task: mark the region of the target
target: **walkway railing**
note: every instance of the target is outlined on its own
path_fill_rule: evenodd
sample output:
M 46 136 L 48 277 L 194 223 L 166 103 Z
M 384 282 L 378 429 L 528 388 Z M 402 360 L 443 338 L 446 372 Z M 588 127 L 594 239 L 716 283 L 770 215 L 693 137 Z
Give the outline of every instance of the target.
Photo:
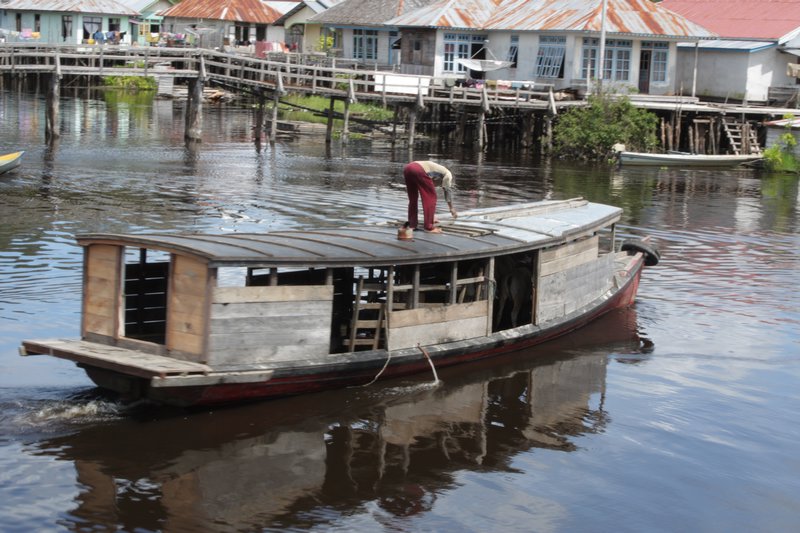
M 352 100 L 380 100 L 384 104 L 416 104 L 420 107 L 428 102 L 490 107 L 517 107 L 541 109 L 553 104 L 551 85 L 532 83 L 503 86 L 462 87 L 452 78 L 434 78 L 430 76 L 403 74 L 389 70 L 381 70 L 376 64 L 372 68 L 336 67 L 336 63 L 314 54 L 275 54 L 262 58 L 207 49 L 102 45 L 51 45 L 32 43 L 0 44 L 0 73 L 55 73 L 61 76 L 170 76 L 175 78 L 200 79 L 238 89 L 307 93 Z

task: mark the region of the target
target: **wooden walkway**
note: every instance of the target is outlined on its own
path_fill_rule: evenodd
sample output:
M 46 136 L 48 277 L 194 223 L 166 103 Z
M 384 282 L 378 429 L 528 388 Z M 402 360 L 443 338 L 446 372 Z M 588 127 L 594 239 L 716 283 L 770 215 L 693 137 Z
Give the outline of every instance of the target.
M 104 45 L 55 45 L 14 43 L 0 45 L 0 73 L 25 74 L 55 74 L 59 76 L 144 76 L 198 79 L 240 90 L 284 93 L 288 91 L 361 101 L 378 101 L 385 105 L 400 104 L 423 106 L 430 103 L 493 107 L 540 109 L 564 105 L 552 100 L 552 86 L 543 84 L 515 89 L 447 87 L 443 81 L 439 83 L 427 76 L 406 75 L 391 71 L 365 68 L 342 68 L 327 66 L 321 61 L 315 64 L 313 55 L 275 54 L 276 59 L 265 59 L 198 48 L 168 48 Z

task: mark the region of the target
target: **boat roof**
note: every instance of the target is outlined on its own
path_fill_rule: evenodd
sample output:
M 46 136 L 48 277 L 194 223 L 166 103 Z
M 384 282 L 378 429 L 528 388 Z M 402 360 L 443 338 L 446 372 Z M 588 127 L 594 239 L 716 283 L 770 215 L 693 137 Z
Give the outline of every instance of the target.
M 476 209 L 459 214 L 457 220 L 442 217 L 443 234 L 415 231 L 413 240 L 398 240 L 397 231 L 400 223 L 302 230 L 276 231 L 264 233 L 196 234 L 83 234 L 76 238 L 82 246 L 101 243 L 147 248 L 196 257 L 207 262 L 210 267 L 240 266 L 255 267 L 288 266 L 316 266 L 320 267 L 396 265 L 474 259 L 556 245 L 596 231 L 619 220 L 622 210 L 616 207 L 591 202 L 579 198 L 562 201 L 545 201 L 492 208 Z

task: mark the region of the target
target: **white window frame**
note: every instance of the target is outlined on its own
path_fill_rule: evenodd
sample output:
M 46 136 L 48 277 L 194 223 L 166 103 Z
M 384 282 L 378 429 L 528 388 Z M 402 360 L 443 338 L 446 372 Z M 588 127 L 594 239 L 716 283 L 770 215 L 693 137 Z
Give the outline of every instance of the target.
M 604 68 L 604 79 L 616 81 L 630 81 L 632 50 L 633 48 L 631 40 L 615 39 L 606 40 Z
M 519 49 L 519 35 L 512 35 L 510 38 L 510 43 L 508 52 L 507 56 L 507 60 L 513 64 L 509 68 L 517 68 Z
M 378 31 L 366 29 L 353 29 L 353 58 L 365 60 L 377 60 L 378 56 Z
M 483 42 L 487 39 L 487 35 L 447 33 L 444 36 L 443 66 L 442 71 L 450 73 L 465 73 L 468 69 L 456 61 L 458 59 L 469 59 L 471 56 L 471 46 L 473 42 Z
M 647 41 L 643 41 L 641 47 L 643 50 L 651 50 L 650 81 L 653 83 L 666 83 L 668 70 L 669 46 L 669 42 Z
M 563 77 L 563 68 L 566 51 L 566 36 L 541 36 L 539 39 L 539 47 L 537 53 L 537 57 L 535 75 L 538 78 L 559 78 Z
M 604 54 L 603 71 L 603 79 L 614 81 L 630 81 L 632 50 L 632 40 L 611 39 L 606 41 Z M 595 78 L 597 70 L 597 57 L 599 53 L 599 38 L 584 38 L 582 52 L 582 78 L 587 79 L 587 64 L 591 62 L 591 77 Z

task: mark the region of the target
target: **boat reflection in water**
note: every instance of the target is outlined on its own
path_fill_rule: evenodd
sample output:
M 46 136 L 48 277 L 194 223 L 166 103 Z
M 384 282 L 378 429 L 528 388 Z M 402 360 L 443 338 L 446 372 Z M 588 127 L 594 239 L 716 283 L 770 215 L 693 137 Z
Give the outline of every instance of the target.
M 428 510 L 438 494 L 456 487 L 455 476 L 460 470 L 506 471 L 515 455 L 537 447 L 571 452 L 576 437 L 602 430 L 609 420 L 604 409 L 604 387 L 609 353 L 627 353 L 629 361 L 638 357 L 643 343 L 636 330 L 635 309 L 617 310 L 575 333 L 547 345 L 552 356 L 527 357 L 524 353 L 444 371 L 438 386 L 421 381 L 394 381 L 369 387 L 301 396 L 218 411 L 182 412 L 178 415 L 149 421 L 147 413 L 39 442 L 36 453 L 74 462 L 81 491 L 76 498 L 77 506 L 64 518 L 69 528 L 80 528 L 82 524 L 120 524 L 124 529 L 201 530 L 213 524 L 239 530 L 270 526 L 321 525 L 375 502 L 389 515 L 404 516 Z

